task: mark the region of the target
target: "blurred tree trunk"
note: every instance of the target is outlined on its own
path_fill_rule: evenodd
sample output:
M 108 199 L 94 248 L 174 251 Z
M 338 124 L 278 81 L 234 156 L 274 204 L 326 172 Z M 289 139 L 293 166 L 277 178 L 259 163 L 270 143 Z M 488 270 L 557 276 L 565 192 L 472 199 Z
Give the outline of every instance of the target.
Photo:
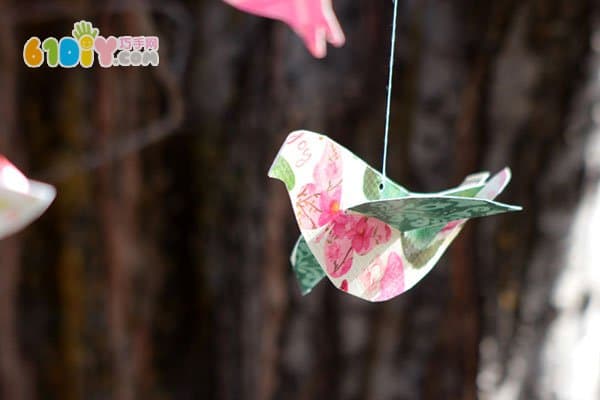
M 0 245 L 0 387 L 6 399 L 326 399 L 549 399 L 558 392 L 545 377 L 542 362 L 546 332 L 555 318 L 550 296 L 564 263 L 562 247 L 581 193 L 588 116 L 574 111 L 575 100 L 586 88 L 591 35 L 600 6 L 595 0 L 401 1 L 388 170 L 393 179 L 417 191 L 433 191 L 456 185 L 468 172 L 512 166 L 513 180 L 502 200 L 523 205 L 526 212 L 471 222 L 430 276 L 406 294 L 385 304 L 370 304 L 345 295 L 324 281 L 307 297 L 300 296 L 287 259 L 298 232 L 283 186 L 266 179 L 266 171 L 283 139 L 291 130 L 304 128 L 328 134 L 376 167 L 380 165 L 392 2 L 339 0 L 333 2 L 349 41 L 343 49 L 331 49 L 326 60 L 314 60 L 285 25 L 240 13 L 220 1 L 152 2 L 134 1 L 70 7 L 60 2 L 3 2 L 0 11 L 0 105 L 3 121 L 0 151 L 19 164 L 30 176 L 56 183 L 60 195 L 47 214 L 31 227 Z M 159 35 L 161 62 L 160 68 L 27 69 L 20 58 L 20 47 L 31 35 L 62 37 L 80 19 L 92 20 L 102 34 Z
M 21 272 L 19 266 L 23 247 L 20 237 L 13 237 L 0 242 L 0 397 L 18 400 L 28 400 L 32 398 L 32 393 L 30 371 L 22 355 L 19 347 L 18 320 L 18 289 L 21 278 Z M 4 54 L 0 79 L 0 116 L 3 122 L 0 134 L 0 148 L 2 152 L 11 153 L 14 162 L 23 161 L 20 139 L 18 133 L 16 94 L 18 61 L 16 55 L 18 54 L 13 24 L 2 21 L 0 25 L 0 53 Z M 9 7 L 6 1 L 0 1 L 0 14 L 6 12 Z

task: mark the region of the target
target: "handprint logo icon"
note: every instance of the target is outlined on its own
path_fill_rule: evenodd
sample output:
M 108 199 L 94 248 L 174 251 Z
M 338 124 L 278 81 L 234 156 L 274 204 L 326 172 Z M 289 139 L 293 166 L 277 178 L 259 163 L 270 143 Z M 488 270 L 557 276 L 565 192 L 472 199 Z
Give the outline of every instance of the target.
M 94 39 L 99 35 L 99 29 L 94 27 L 90 22 L 85 21 L 81 21 L 74 24 L 74 28 L 72 32 L 73 37 L 77 39 L 81 52 L 80 65 L 85 68 L 89 68 L 92 66 L 94 59 Z

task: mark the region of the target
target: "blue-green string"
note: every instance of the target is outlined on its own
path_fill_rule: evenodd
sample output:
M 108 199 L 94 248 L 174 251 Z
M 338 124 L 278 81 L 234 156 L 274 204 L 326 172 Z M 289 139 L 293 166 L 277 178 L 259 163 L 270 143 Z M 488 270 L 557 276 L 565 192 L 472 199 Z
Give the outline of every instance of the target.
M 387 94 L 386 117 L 385 126 L 384 143 L 383 158 L 382 173 L 383 177 L 386 177 L 387 152 L 388 148 L 388 141 L 390 125 L 391 103 L 392 88 L 395 54 L 395 50 L 397 19 L 397 12 L 399 0 L 393 0 L 394 5 L 392 30 L 391 41 L 391 47 L 389 65 L 389 74 L 387 90 Z

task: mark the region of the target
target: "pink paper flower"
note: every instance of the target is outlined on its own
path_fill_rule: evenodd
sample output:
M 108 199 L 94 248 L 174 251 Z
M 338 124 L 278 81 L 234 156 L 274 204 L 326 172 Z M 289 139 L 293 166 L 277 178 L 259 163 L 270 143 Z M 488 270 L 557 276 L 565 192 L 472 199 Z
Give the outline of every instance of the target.
M 362 296 L 367 299 L 372 299 L 379 293 L 380 289 L 380 279 L 382 275 L 384 267 L 383 263 L 380 257 L 378 255 L 373 261 L 369 267 L 358 277 L 359 281 L 364 289 Z
M 301 228 L 315 229 L 325 225 L 335 218 L 340 213 L 342 166 L 341 158 L 336 148 L 328 142 L 321 158 L 313 170 L 313 176 L 314 182 L 304 185 L 301 189 L 297 199 L 296 206 L 298 213 L 298 221 Z
M 319 183 L 323 189 L 328 189 L 336 184 L 342 177 L 342 166 L 341 157 L 338 151 L 332 143 L 327 143 L 325 150 L 322 157 L 316 166 L 313 172 L 313 177 L 314 181 Z
M 332 225 L 332 230 L 333 234 L 337 237 L 344 238 L 352 237 L 352 233 L 354 229 L 355 221 L 354 217 L 341 212 L 334 218 Z
M 343 238 L 339 238 L 336 240 L 327 242 L 325 246 L 325 264 L 327 272 L 334 278 L 340 277 L 346 274 L 350 269 L 352 265 L 353 257 L 351 242 L 350 240 Z
M 318 225 L 323 226 L 331 221 L 336 218 L 336 216 L 340 214 L 340 208 L 341 190 L 338 186 L 332 193 L 325 191 L 320 193 L 319 200 L 319 204 L 320 214 L 318 220 Z
M 354 254 L 364 255 L 370 252 L 375 246 L 388 242 L 391 237 L 391 228 L 386 224 L 374 218 L 348 214 L 340 209 L 342 190 L 341 186 L 343 169 L 341 157 L 338 151 L 332 143 L 328 143 L 319 161 L 315 166 L 312 174 L 314 181 L 304 185 L 300 190 L 296 201 L 297 217 L 300 228 L 316 229 L 328 225 L 327 229 L 316 238 L 317 244 L 324 240 L 325 260 L 325 269 L 329 275 L 336 278 L 344 275 L 352 268 Z
M 404 270 L 401 257 L 396 252 L 391 252 L 389 256 L 386 268 L 380 282 L 381 291 L 375 300 L 378 301 L 384 301 L 394 297 L 400 294 L 404 291 Z
M 387 300 L 401 294 L 404 290 L 404 271 L 401 257 L 395 252 L 390 252 L 385 264 L 380 256 L 376 257 L 371 264 L 358 278 L 363 290 L 361 297 L 375 301 L 382 301 Z
M 390 240 L 392 232 L 391 227 L 383 222 L 377 219 L 373 218 L 369 218 L 369 223 L 373 225 L 374 229 L 373 230 L 373 238 L 377 244 L 386 243 Z
M 374 240 L 373 239 L 374 224 L 369 224 L 367 217 L 361 217 L 355 223 L 351 232 L 352 238 L 352 247 L 358 254 L 362 255 L 367 253 L 372 249 Z

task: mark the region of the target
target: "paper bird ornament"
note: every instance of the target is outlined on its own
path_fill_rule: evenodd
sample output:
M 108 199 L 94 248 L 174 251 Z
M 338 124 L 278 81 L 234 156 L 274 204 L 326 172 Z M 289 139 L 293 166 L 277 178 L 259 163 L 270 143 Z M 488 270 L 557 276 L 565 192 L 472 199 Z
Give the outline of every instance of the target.
M 314 57 L 321 58 L 325 57 L 328 42 L 337 47 L 341 47 L 345 42 L 345 37 L 333 9 L 331 0 L 223 0 L 227 3 L 245 12 L 282 21 L 289 25 L 303 40 L 308 49 Z
M 385 301 L 405 292 L 418 282 L 432 269 L 468 219 L 519 210 L 519 207 L 492 201 L 505 188 L 511 177 L 510 170 L 506 168 L 490 179 L 487 172 L 470 175 L 456 188 L 433 194 L 412 193 L 384 176 L 346 149 L 325 136 L 307 131 L 297 131 L 290 134 L 281 148 L 269 172 L 269 176 L 283 181 L 288 191 L 301 234 L 292 253 L 291 262 L 303 294 L 308 293 L 325 275 L 340 290 L 369 301 Z
M 0 154 L 0 239 L 1 239 L 22 229 L 42 214 L 52 202 L 56 194 L 55 188 L 47 184 L 27 179 L 21 172 L 4 157 Z

